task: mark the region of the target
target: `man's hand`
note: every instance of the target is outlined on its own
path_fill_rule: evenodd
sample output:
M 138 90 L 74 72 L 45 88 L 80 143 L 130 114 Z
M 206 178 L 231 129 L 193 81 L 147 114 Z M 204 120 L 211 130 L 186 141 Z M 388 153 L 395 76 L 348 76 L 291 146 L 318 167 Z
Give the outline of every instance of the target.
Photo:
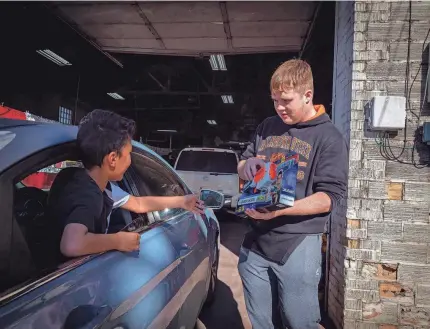
M 183 200 L 181 208 L 199 214 L 203 214 L 204 212 L 204 205 L 203 201 L 201 201 L 197 195 L 187 195 L 183 197 Z
M 118 232 L 115 234 L 116 242 L 116 249 L 123 252 L 129 252 L 136 251 L 140 249 L 140 234 L 132 232 Z
M 271 212 L 266 209 L 262 208 L 257 210 L 253 209 L 249 209 L 244 212 L 250 217 L 254 219 L 261 220 L 270 220 L 278 216 L 276 211 L 273 211 Z
M 256 174 L 259 169 L 260 168 L 265 166 L 265 162 L 261 159 L 255 157 L 247 160 L 246 161 L 243 166 L 242 172 L 243 174 L 243 178 L 244 178 L 249 181 L 250 181 L 254 178 Z

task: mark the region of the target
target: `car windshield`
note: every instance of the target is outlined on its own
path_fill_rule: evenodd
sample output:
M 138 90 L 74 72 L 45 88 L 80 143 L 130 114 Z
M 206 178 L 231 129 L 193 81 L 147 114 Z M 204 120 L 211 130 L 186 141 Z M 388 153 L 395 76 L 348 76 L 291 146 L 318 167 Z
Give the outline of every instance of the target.
M 176 170 L 185 171 L 210 172 L 236 174 L 237 172 L 237 159 L 235 154 L 230 152 L 221 152 L 199 151 L 183 151 L 180 155 L 176 166 Z

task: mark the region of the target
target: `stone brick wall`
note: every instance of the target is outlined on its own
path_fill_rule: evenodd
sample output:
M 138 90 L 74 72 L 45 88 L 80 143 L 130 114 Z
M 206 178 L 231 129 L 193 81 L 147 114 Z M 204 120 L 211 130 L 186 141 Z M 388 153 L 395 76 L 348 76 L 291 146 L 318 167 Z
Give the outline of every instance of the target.
M 375 133 L 368 130 L 365 121 L 368 102 L 376 95 L 405 95 L 409 23 L 409 2 L 356 1 L 352 2 L 338 2 L 336 10 L 335 62 L 333 92 L 333 120 L 350 143 L 350 168 L 346 222 L 344 216 L 333 218 L 330 245 L 329 314 L 338 328 L 355 329 L 417 329 L 430 328 L 430 230 L 429 215 L 430 193 L 430 167 L 417 168 L 410 163 L 425 163 L 429 161 L 429 148 L 418 143 L 412 148 L 420 122 L 430 121 L 430 110 L 427 102 L 421 110 L 428 64 L 428 47 L 423 55 L 422 47 L 430 26 L 430 2 L 412 2 L 412 12 L 410 64 L 410 105 L 407 112 L 406 147 L 402 153 L 406 134 L 404 130 L 395 135 L 390 135 L 389 139 L 394 155 L 402 154 L 399 159 L 403 162 L 387 160 L 382 154 Z

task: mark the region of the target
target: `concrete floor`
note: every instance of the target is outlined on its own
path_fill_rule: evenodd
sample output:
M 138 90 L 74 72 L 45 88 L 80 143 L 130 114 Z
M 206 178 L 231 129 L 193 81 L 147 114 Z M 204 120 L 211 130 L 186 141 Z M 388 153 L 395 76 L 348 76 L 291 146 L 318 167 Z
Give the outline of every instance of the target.
M 243 290 L 241 280 L 237 268 L 239 251 L 245 233 L 247 228 L 243 221 L 229 215 L 221 217 L 218 215 L 220 219 L 221 233 L 220 260 L 218 276 L 218 282 L 215 301 L 211 306 L 203 309 L 196 329 L 252 329 L 246 310 L 243 294 Z M 326 329 L 330 329 L 332 326 L 324 314 L 322 314 L 322 323 Z

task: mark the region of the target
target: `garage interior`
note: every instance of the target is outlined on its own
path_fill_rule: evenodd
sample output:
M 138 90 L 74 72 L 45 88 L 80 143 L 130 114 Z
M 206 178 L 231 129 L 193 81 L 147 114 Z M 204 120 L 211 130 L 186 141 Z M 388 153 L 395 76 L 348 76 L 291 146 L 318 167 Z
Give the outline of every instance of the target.
M 150 146 L 165 149 L 174 154 L 189 145 L 196 146 L 243 147 L 251 138 L 258 124 L 265 118 L 274 114 L 268 87 L 271 75 L 278 65 L 291 58 L 304 58 L 313 67 L 315 90 L 314 104 L 323 104 L 330 116 L 332 103 L 334 22 L 335 2 L 254 2 L 165 2 L 101 3 L 83 2 L 15 3 L 1 2 L 0 7 L 0 27 L 2 38 L 2 54 L 0 64 L 0 105 L 67 124 L 76 124 L 84 114 L 96 108 L 115 111 L 136 121 L 138 130 L 136 138 Z M 323 288 L 321 300 L 325 303 Z

